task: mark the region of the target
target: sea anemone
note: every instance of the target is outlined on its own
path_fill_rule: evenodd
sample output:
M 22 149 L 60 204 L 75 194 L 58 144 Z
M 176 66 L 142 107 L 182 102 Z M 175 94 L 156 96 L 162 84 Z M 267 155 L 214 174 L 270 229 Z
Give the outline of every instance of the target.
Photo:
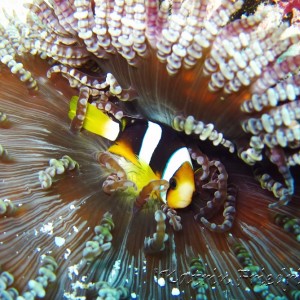
M 299 42 L 299 34 L 291 33 L 289 20 L 281 6 L 268 4 L 254 5 L 254 14 L 240 1 L 223 0 L 217 4 L 212 1 L 100 0 L 39 0 L 27 5 L 29 12 L 25 23 L 7 13 L 8 25 L 0 28 L 1 87 L 0 92 L 0 293 L 1 299 L 128 299 L 299 299 L 299 263 L 300 219 L 299 195 L 300 133 L 299 68 L 300 56 L 289 50 Z M 92 103 L 109 113 L 112 105 L 130 117 L 140 117 L 172 127 L 193 149 L 190 156 L 201 166 L 195 173 L 197 188 L 191 206 L 176 210 L 151 199 L 137 211 L 133 210 L 135 200 L 130 192 L 120 191 L 109 195 L 103 191 L 102 184 L 108 181 L 106 171 L 99 163 L 99 152 L 108 149 L 110 142 L 84 129 L 83 125 L 88 103 Z M 78 109 L 71 125 L 68 117 L 69 103 L 73 95 L 79 95 Z

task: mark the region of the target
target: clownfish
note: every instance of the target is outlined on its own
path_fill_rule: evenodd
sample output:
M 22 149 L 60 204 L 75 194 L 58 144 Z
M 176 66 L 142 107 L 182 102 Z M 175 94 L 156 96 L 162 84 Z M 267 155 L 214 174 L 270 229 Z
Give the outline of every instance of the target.
M 161 179 L 166 180 L 169 184 L 168 190 L 160 193 L 160 198 L 171 208 L 185 208 L 191 203 L 193 194 L 195 190 L 194 170 L 189 152 L 187 148 L 179 137 L 176 131 L 165 125 L 142 119 L 127 118 L 119 122 L 114 121 L 106 114 L 93 105 L 88 104 L 85 119 L 83 125 L 84 129 L 114 142 L 106 151 L 121 158 L 117 161 L 126 173 L 128 179 L 136 184 L 138 192 L 151 181 Z M 76 113 L 78 97 L 72 97 L 70 104 L 69 118 L 73 119 Z

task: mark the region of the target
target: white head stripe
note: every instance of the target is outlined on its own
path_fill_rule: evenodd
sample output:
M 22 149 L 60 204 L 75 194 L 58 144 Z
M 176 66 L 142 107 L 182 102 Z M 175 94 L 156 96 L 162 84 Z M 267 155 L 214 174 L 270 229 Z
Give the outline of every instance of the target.
M 161 138 L 162 132 L 162 131 L 161 127 L 157 124 L 149 121 L 147 130 L 144 136 L 139 154 L 139 158 L 140 160 L 149 164 L 153 154 Z
M 189 162 L 192 166 L 190 155 L 187 148 L 185 147 L 183 147 L 179 149 L 172 154 L 167 162 L 167 163 L 163 172 L 162 179 L 169 181 L 171 178 L 176 172 L 184 162 Z

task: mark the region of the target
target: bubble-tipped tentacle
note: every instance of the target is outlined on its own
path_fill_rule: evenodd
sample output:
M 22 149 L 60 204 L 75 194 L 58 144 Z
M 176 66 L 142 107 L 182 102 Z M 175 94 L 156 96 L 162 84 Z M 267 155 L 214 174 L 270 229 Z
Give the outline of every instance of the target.
M 167 241 L 168 237 L 168 236 L 165 232 L 166 227 L 165 222 L 166 217 L 164 213 L 160 210 L 155 211 L 155 219 L 157 223 L 156 232 L 157 233 L 154 233 L 152 238 L 148 237 L 145 238 L 144 245 L 144 249 L 147 254 L 151 254 L 159 252 L 164 250 L 165 248 L 165 241 Z
M 58 265 L 54 258 L 50 256 L 43 255 L 41 261 L 42 266 L 38 269 L 38 276 L 34 279 L 30 279 L 27 284 L 28 286 L 27 290 L 21 295 L 17 289 L 12 286 L 14 282 L 14 277 L 11 273 L 7 272 L 2 272 L 0 275 L 0 282 L 1 286 L 0 295 L 1 299 L 15 299 L 22 300 L 40 298 L 44 298 L 46 295 L 46 288 L 57 280 L 56 272 Z
M 86 114 L 89 96 L 90 96 L 90 89 L 86 87 L 84 87 L 80 88 L 76 112 L 76 114 L 71 123 L 70 127 L 73 132 L 77 133 L 82 129 Z
M 202 224 L 210 230 L 216 232 L 221 232 L 221 233 L 229 230 L 232 228 L 235 217 L 236 209 L 235 210 L 236 202 L 236 196 L 237 192 L 235 187 L 233 186 L 228 186 L 227 197 L 224 203 L 224 210 L 223 212 L 224 220 L 221 224 L 217 224 L 209 222 L 205 217 L 201 217 L 200 221 L 201 220 Z
M 116 118 L 118 120 L 122 120 L 122 119 L 124 116 L 124 112 L 116 105 L 110 101 L 108 100 L 99 100 L 101 101 L 97 101 L 96 104 L 97 108 L 101 110 L 106 113 L 110 114 Z
M 62 73 L 62 75 L 68 79 L 77 81 L 77 87 L 84 86 L 94 89 L 102 90 L 106 88 L 108 84 L 105 80 L 105 76 L 98 74 L 93 76 L 93 75 L 86 74 L 72 67 L 67 66 L 63 65 L 53 65 L 47 72 L 47 77 L 50 78 L 53 73 Z
M 99 225 L 94 228 L 95 235 L 91 241 L 86 242 L 86 246 L 83 251 L 83 257 L 87 262 L 91 262 L 92 261 L 102 253 L 102 252 L 107 251 L 111 248 L 112 244 L 111 243 L 113 237 L 112 236 L 111 231 L 112 231 L 114 227 L 114 223 L 112 218 L 112 214 L 108 212 L 106 212 L 103 216 Z
M 128 288 L 122 286 L 116 287 L 112 287 L 109 283 L 102 281 L 97 281 L 89 290 L 96 291 L 99 297 L 96 298 L 99 299 L 128 299 L 130 295 Z
M 209 175 L 209 161 L 208 157 L 197 148 L 195 147 L 188 149 L 191 157 L 195 162 L 196 164 L 200 166 L 200 169 L 196 170 L 195 174 L 196 184 L 201 184 L 201 181 L 206 179 Z
M 169 185 L 168 181 L 164 180 L 152 180 L 145 186 L 143 188 L 137 198 L 134 204 L 134 211 L 137 211 L 141 209 L 146 202 L 150 199 L 153 194 L 157 192 L 162 193 L 166 191 L 169 187 Z
M 300 150 L 296 152 L 286 156 L 287 165 L 289 166 L 293 166 L 300 165 Z
M 0 24 L 0 61 L 4 64 L 10 69 L 11 73 L 15 74 L 19 77 L 22 82 L 25 82 L 29 89 L 34 90 L 38 89 L 36 80 L 34 79 L 29 71 L 25 70 L 22 63 L 18 62 L 16 57 L 18 53 L 16 47 L 11 46 L 14 45 L 10 41 L 10 37 L 19 33 L 15 30 L 11 31 L 9 30 L 5 30 Z
M 190 272 L 192 277 L 191 286 L 193 290 L 194 288 L 197 292 L 197 298 L 202 299 L 206 299 L 207 297 L 209 286 L 207 282 L 205 281 L 205 277 L 207 273 L 205 266 L 201 258 L 195 258 L 191 261 L 190 266 Z
M 267 190 L 273 193 L 274 196 L 279 199 L 277 202 L 270 204 L 269 205 L 270 208 L 274 208 L 282 205 L 286 205 L 291 199 L 291 195 L 289 189 L 287 188 L 281 183 L 273 179 L 273 178 L 270 174 L 266 173 L 262 167 L 256 166 L 254 169 L 254 173 L 255 177 L 259 182 L 262 188 Z
M 227 196 L 227 183 L 228 175 L 224 166 L 221 162 L 213 160 L 209 162 L 210 170 L 210 174 L 207 182 L 202 182 L 202 189 L 209 190 L 216 190 L 214 193 L 213 199 L 208 201 L 204 207 L 200 208 L 199 213 L 194 217 L 199 220 L 201 216 L 210 216 L 214 214 L 218 211 L 223 204 Z
M 273 219 L 275 224 L 283 228 L 284 230 L 285 231 L 290 233 L 294 235 L 296 240 L 299 242 L 300 242 L 300 219 L 298 218 L 294 218 L 294 217 L 283 214 L 278 214 L 275 214 Z
M 212 231 L 221 232 L 227 231 L 232 227 L 235 215 L 235 211 L 236 189 L 231 186 L 227 186 L 228 175 L 224 166 L 221 162 L 213 160 L 209 161 L 208 157 L 205 155 L 198 149 L 188 148 L 192 158 L 201 168 L 195 172 L 196 192 L 200 198 L 208 192 L 210 195 L 210 190 L 216 190 L 211 198 L 211 194 L 205 206 L 198 208 L 198 212 L 195 216 L 195 218 L 203 223 L 203 225 Z M 224 204 L 224 209 L 223 213 L 224 219 L 223 223 L 219 225 L 209 222 L 208 219 L 217 214 Z
M 169 207 L 168 206 L 167 204 L 163 204 L 162 207 L 161 206 L 163 212 L 165 213 L 169 220 L 169 224 L 172 226 L 175 231 L 179 231 L 182 230 L 181 217 L 177 215 L 177 211 Z
M 18 208 L 17 207 L 11 200 L 7 199 L 1 199 L 0 197 L 0 216 L 13 216 L 16 212 Z
M 79 168 L 79 164 L 77 162 L 67 155 L 64 155 L 61 159 L 57 160 L 58 159 L 50 159 L 49 162 L 49 167 L 42 171 L 40 171 L 38 175 L 39 179 L 42 189 L 47 189 L 51 187 L 52 185 L 53 179 L 54 179 L 56 175 L 60 175 L 66 172 L 67 171 L 72 171 Z
M 175 130 L 180 131 L 184 131 L 186 135 L 194 134 L 200 137 L 198 138 L 203 141 L 208 140 L 212 141 L 214 146 L 222 145 L 226 148 L 228 148 L 229 152 L 233 153 L 235 148 L 232 142 L 224 138 L 222 133 L 220 133 L 215 129 L 213 124 L 206 124 L 201 121 L 198 121 L 192 116 L 185 117 L 181 116 L 177 116 L 173 119 L 173 123 L 172 125 Z
M 127 176 L 125 171 L 124 170 L 113 156 L 113 155 L 108 152 L 101 152 L 97 154 L 97 159 L 101 166 L 108 171 L 112 172 L 103 183 L 102 187 L 104 192 L 110 194 L 116 191 L 121 190 L 125 190 L 131 187 L 135 188 L 136 190 L 136 186 L 135 183 L 127 179 Z

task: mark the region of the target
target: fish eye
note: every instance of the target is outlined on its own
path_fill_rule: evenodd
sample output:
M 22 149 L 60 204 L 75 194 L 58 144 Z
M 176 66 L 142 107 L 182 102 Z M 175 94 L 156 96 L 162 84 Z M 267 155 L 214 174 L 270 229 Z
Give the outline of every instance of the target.
M 170 188 L 174 190 L 174 188 L 175 190 L 177 186 L 177 182 L 175 178 L 173 177 L 172 177 L 169 182 L 169 184 Z

